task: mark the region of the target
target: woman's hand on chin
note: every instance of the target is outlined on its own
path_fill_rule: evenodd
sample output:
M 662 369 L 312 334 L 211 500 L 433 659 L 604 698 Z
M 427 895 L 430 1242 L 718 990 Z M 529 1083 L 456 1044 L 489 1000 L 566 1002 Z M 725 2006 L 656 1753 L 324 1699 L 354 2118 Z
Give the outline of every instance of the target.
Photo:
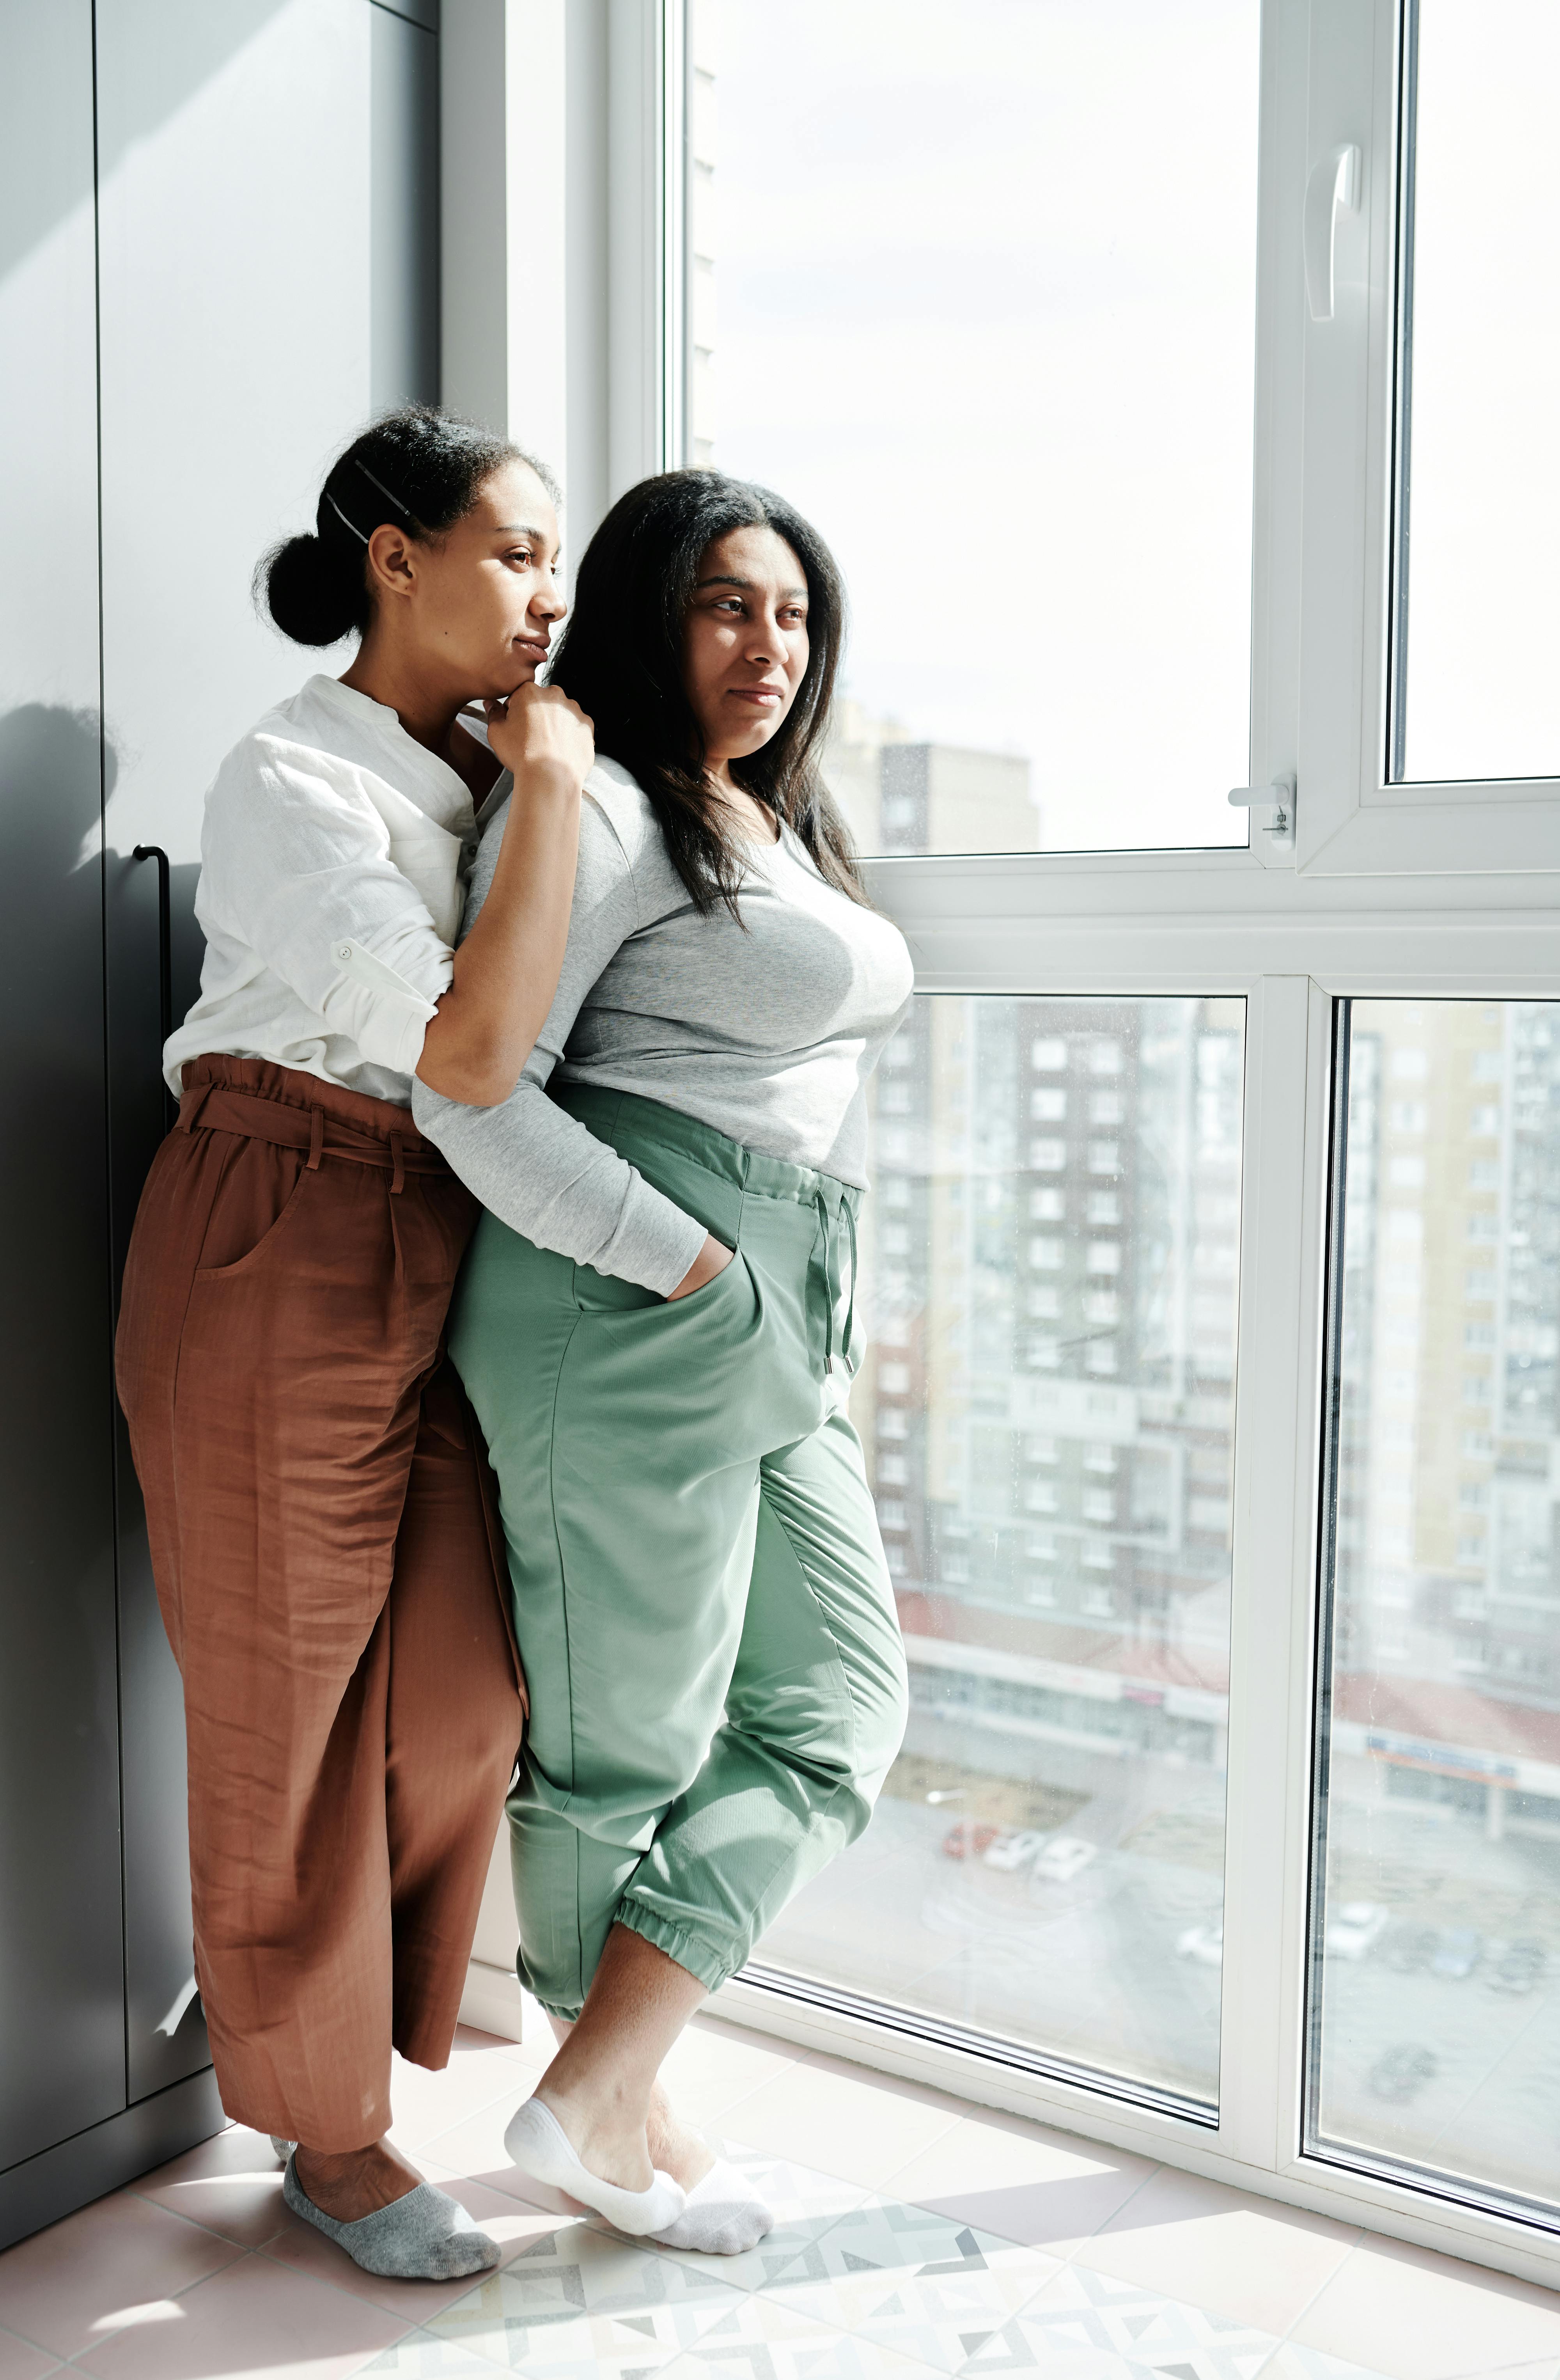
M 561 688 L 526 684 L 503 700 L 485 699 L 489 746 L 502 766 L 514 772 L 517 792 L 550 777 L 578 791 L 595 760 L 592 722 Z
M 691 1294 L 716 1278 L 733 1260 L 733 1251 L 707 1232 L 704 1244 L 694 1263 L 680 1283 L 669 1293 L 667 1302 L 672 1302 Z

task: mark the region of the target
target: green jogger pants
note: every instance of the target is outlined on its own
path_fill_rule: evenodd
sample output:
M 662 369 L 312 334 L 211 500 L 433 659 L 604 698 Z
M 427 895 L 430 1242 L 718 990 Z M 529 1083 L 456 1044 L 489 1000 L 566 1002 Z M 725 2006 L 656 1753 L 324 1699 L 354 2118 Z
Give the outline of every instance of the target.
M 676 1302 L 538 1247 L 488 1214 L 481 1218 L 451 1311 L 451 1350 L 483 1427 L 498 1477 L 532 1717 L 510 1806 L 522 1982 L 552 2014 L 576 2017 L 614 1921 L 652 1941 L 712 1989 L 738 1968 L 791 1896 L 861 1831 L 901 1742 L 906 1713 L 906 1665 L 860 1443 L 844 1410 L 857 1192 L 827 1176 L 755 1153 L 673 1111 L 625 1094 L 569 1087 L 560 1102 L 737 1253 L 704 1289 Z

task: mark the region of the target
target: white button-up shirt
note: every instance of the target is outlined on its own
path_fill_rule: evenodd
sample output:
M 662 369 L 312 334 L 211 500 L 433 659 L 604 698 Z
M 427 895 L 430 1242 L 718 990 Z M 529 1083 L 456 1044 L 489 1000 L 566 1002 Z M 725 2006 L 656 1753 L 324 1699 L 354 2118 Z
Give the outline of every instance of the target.
M 267 714 L 226 756 L 207 795 L 195 914 L 207 940 L 200 998 L 164 1049 L 165 1075 L 176 1094 L 184 1062 L 210 1051 L 272 1061 L 377 1098 L 407 1106 L 427 1026 L 453 976 L 453 953 L 478 829 L 470 790 L 453 769 L 406 734 L 394 711 L 327 675 L 316 674 L 296 695 Z M 483 807 L 498 806 L 511 787 L 505 772 Z

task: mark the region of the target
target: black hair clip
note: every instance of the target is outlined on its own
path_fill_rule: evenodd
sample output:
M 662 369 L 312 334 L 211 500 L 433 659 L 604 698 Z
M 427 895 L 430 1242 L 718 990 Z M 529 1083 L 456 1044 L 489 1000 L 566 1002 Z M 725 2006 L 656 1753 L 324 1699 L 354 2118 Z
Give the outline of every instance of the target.
M 378 479 L 359 458 L 353 456 L 347 458 L 353 467 L 381 494 L 406 524 L 413 527 L 417 526 L 415 516 L 404 503 Z

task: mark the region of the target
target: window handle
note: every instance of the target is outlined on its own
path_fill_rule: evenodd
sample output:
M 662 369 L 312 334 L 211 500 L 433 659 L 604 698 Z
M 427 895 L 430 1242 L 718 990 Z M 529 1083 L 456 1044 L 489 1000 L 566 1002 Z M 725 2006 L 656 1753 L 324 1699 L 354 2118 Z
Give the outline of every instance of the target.
M 1314 321 L 1332 321 L 1335 310 L 1336 245 L 1339 211 L 1356 211 L 1360 205 L 1362 159 L 1360 146 L 1347 143 L 1335 149 L 1312 168 L 1307 185 L 1304 206 L 1304 266 L 1310 314 Z
M 1282 844 L 1293 840 L 1295 789 L 1291 781 L 1280 780 L 1265 785 L 1230 789 L 1227 797 L 1230 806 L 1240 808 L 1271 807 L 1275 813 L 1274 822 L 1261 830 Z
M 138 844 L 131 856 L 138 864 L 150 858 L 156 863 L 158 888 L 160 1051 L 173 1032 L 171 870 L 167 853 L 161 846 Z M 163 1083 L 164 1125 L 170 1129 L 177 1115 L 177 1103 Z

